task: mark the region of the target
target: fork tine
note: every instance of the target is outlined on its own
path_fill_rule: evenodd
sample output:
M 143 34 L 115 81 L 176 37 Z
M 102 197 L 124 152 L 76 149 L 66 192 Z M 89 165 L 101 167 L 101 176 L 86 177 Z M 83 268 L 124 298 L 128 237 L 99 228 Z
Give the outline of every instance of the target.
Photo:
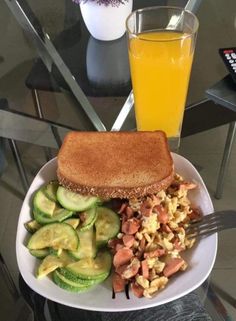
M 205 237 L 221 231 L 226 229 L 226 227 L 222 225 L 223 226 L 219 227 L 216 226 L 212 229 L 208 230 L 204 230 L 198 233 L 189 234 L 188 237 L 188 239 L 191 239 L 199 237 Z
M 226 210 L 228 211 L 221 211 L 210 214 L 205 216 L 200 220 L 196 221 L 192 221 L 186 230 L 186 235 L 187 235 L 189 239 L 198 237 L 199 236 L 206 236 L 225 229 L 232 228 L 236 227 L 236 211 L 230 210 Z
M 201 222 L 204 223 L 202 222 L 207 222 L 205 223 L 213 221 L 217 219 L 221 219 L 222 214 L 219 213 L 221 212 L 215 212 L 217 213 L 213 213 L 206 215 L 199 219 L 195 220 L 193 220 L 191 221 L 191 225 L 197 224 Z
M 232 228 L 230 225 L 226 225 L 222 224 L 223 225 L 217 225 L 210 227 L 212 228 L 209 228 L 201 229 L 188 231 L 190 232 L 187 235 L 188 239 L 190 236 L 191 238 L 195 237 L 200 236 L 209 232 L 210 234 L 212 231 L 216 232 L 220 231 L 220 230 Z
M 228 224 L 227 223 L 232 225 L 236 224 L 236 212 L 234 211 L 224 211 L 219 212 L 216 212 L 202 217 L 202 219 L 196 221 L 192 221 L 187 229 L 188 231 L 188 228 L 192 229 L 192 228 L 200 226 L 209 226 L 212 224 L 219 224 L 222 222 L 224 222 L 224 224 Z
M 197 223 L 190 224 L 186 229 L 186 233 L 188 233 L 188 231 L 192 231 L 200 229 L 209 228 L 216 226 L 220 224 L 221 224 L 221 220 L 217 220 L 213 221 L 208 222 L 210 223 L 204 221 L 200 221 Z
M 210 230 L 216 227 L 227 226 L 228 228 L 229 224 L 225 225 L 227 224 L 221 223 L 215 223 L 215 224 L 200 226 L 196 228 L 191 229 L 190 231 L 195 231 L 199 233 L 206 230 Z
M 190 234 L 190 233 L 199 231 L 203 229 L 206 229 L 211 228 L 218 225 L 219 223 L 220 225 L 220 221 L 213 221 L 209 223 L 208 222 L 200 221 L 198 223 L 194 223 L 189 225 L 186 229 L 186 231 L 185 229 L 186 234 Z
M 232 222 L 228 221 L 229 222 L 219 221 L 215 221 L 217 222 L 213 222 L 210 224 L 202 224 L 204 225 L 199 224 L 198 226 L 189 226 L 186 230 L 186 232 L 187 234 L 192 233 L 199 233 L 204 231 L 205 230 L 210 230 L 216 227 L 219 227 L 224 226 L 226 228 L 232 228 L 235 226 L 232 226 Z

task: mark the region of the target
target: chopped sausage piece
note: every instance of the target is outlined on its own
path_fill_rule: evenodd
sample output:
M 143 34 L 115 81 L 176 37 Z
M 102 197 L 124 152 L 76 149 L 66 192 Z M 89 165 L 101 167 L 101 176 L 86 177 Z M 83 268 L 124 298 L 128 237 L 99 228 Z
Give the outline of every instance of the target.
M 202 216 L 201 212 L 197 209 L 192 209 L 191 213 L 188 214 L 189 218 L 192 220 L 199 220 L 203 217 Z
M 149 278 L 149 269 L 148 265 L 147 260 L 144 260 L 141 262 L 142 276 L 147 279 Z
M 158 249 L 148 252 L 144 253 L 144 258 L 151 258 L 163 256 L 165 253 L 166 255 L 166 253 L 165 249 Z
M 131 289 L 133 293 L 136 297 L 140 298 L 144 295 L 143 294 L 144 289 L 139 285 L 135 282 L 132 282 L 131 285 Z
M 139 247 L 142 252 L 145 248 L 146 242 L 146 241 L 144 237 L 143 237 L 140 242 Z
M 112 282 L 113 288 L 115 293 L 124 291 L 125 285 L 126 283 L 124 279 L 122 279 L 120 275 L 116 273 L 114 273 L 112 277 Z
M 156 205 L 153 210 L 154 212 L 158 214 L 158 221 L 161 223 L 165 224 L 167 223 L 169 219 L 167 210 L 160 205 Z
M 135 239 L 133 235 L 124 235 L 122 239 L 123 239 L 123 242 L 125 246 L 129 248 L 132 247 L 133 243 L 134 244 Z
M 125 279 L 129 279 L 133 277 L 138 273 L 140 266 L 141 265 L 139 260 L 136 258 L 135 257 L 132 261 L 127 267 L 122 274 L 122 277 Z
M 122 204 L 119 210 L 118 209 L 118 214 L 121 214 L 125 211 L 127 207 L 127 203 L 122 203 Z
M 181 188 L 184 189 L 188 190 L 195 189 L 197 186 L 197 184 L 190 182 L 192 183 L 188 182 L 184 182 L 179 185 L 180 190 Z
M 118 267 L 127 263 L 129 263 L 130 259 L 133 257 L 133 253 L 131 249 L 124 247 L 120 249 L 119 249 L 116 253 L 113 258 L 113 263 L 115 267 Z
M 131 234 L 131 235 L 136 233 L 138 230 L 140 226 L 140 221 L 135 218 L 130 218 L 132 219 L 128 219 L 128 220 L 123 222 L 122 225 L 122 232 L 126 234 Z
M 181 267 L 185 262 L 182 258 L 173 258 L 168 262 L 167 263 L 163 271 L 163 273 L 165 277 L 169 277 L 175 273 L 178 272 Z
M 180 252 L 181 251 L 183 251 L 185 249 L 183 245 L 181 243 L 177 238 L 175 238 L 173 243 L 174 245 L 174 249 L 175 249 Z
M 126 214 L 128 218 L 132 218 L 134 214 L 134 210 L 129 206 L 127 206 L 126 209 Z
M 135 257 L 137 257 L 138 259 L 142 259 L 141 258 L 143 255 L 143 251 L 138 251 L 135 253 Z
M 141 204 L 140 209 L 141 214 L 145 216 L 150 216 L 152 212 L 153 207 L 153 203 L 152 200 L 148 199 L 150 200 L 146 200 Z
M 108 247 L 112 249 L 116 249 L 116 247 L 118 244 L 123 245 L 122 240 L 118 239 L 119 238 L 115 238 L 108 241 Z
M 162 224 L 161 229 L 162 231 L 167 233 L 171 233 L 172 231 L 168 224 Z
M 111 248 L 115 248 L 116 245 L 119 240 L 115 238 L 114 239 L 110 239 L 108 242 L 108 247 Z
M 124 247 L 125 246 L 121 243 L 117 243 L 117 246 L 116 244 L 115 250 L 116 252 Z
M 127 269 L 128 265 L 129 264 L 123 264 L 125 265 L 118 266 L 115 270 L 115 272 L 121 276 L 123 272 Z

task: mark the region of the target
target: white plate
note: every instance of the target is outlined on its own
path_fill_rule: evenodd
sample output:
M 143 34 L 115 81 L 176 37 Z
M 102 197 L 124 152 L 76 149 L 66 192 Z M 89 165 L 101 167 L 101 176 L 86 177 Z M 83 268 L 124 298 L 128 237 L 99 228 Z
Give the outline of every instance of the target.
M 111 280 L 107 279 L 104 283 L 85 293 L 78 294 L 68 292 L 58 287 L 47 277 L 37 281 L 35 274 L 37 261 L 34 257 L 30 255 L 25 245 L 28 237 L 28 233 L 24 227 L 24 223 L 32 218 L 30 215 L 32 207 L 32 195 L 38 188 L 56 177 L 57 160 L 55 158 L 43 166 L 33 181 L 23 203 L 19 218 L 17 231 L 16 246 L 17 260 L 20 272 L 25 281 L 34 291 L 47 298 L 56 302 L 73 307 L 98 311 L 124 311 L 141 309 L 159 305 L 175 300 L 189 293 L 201 285 L 210 273 L 213 267 L 217 250 L 217 234 L 201 240 L 191 250 L 184 252 L 184 257 L 189 265 L 188 269 L 184 272 L 172 277 L 166 288 L 153 298 L 149 299 L 144 298 L 138 299 L 130 293 L 130 301 L 126 298 L 125 293 L 121 293 L 117 294 L 115 299 L 112 299 Z M 181 156 L 173 154 L 174 163 L 177 172 L 182 175 L 185 179 L 197 182 L 198 186 L 196 190 L 190 192 L 191 196 L 191 201 L 196 205 L 200 207 L 204 215 L 208 214 L 213 211 L 213 206 L 209 195 L 201 177 L 191 163 Z

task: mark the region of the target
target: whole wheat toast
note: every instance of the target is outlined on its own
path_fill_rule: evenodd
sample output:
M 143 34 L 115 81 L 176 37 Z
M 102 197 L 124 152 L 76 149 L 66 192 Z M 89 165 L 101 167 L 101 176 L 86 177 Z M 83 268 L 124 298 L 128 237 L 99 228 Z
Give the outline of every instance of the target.
M 169 150 L 166 136 L 164 132 L 160 131 L 152 132 L 70 132 L 65 138 L 58 155 L 58 167 L 57 174 L 60 184 L 75 192 L 88 195 L 94 195 L 106 198 L 128 198 L 139 197 L 155 193 L 168 187 L 172 181 L 174 173 L 172 157 Z

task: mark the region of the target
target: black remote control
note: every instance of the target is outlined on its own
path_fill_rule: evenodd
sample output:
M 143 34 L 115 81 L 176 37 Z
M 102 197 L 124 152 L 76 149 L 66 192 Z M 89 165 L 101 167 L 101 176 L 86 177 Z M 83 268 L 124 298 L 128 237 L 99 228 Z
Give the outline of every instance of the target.
M 230 73 L 231 76 L 235 83 L 236 83 L 236 47 L 232 47 L 234 48 L 221 48 L 219 49 L 219 53 L 223 60 L 227 68 Z

